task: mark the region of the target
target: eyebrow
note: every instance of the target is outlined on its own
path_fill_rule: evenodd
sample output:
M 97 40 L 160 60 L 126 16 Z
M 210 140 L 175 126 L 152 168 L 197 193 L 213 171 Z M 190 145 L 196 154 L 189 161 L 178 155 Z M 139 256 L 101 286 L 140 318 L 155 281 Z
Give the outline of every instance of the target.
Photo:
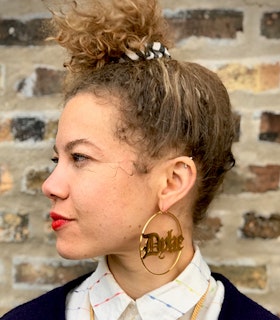
M 67 143 L 64 149 L 65 149 L 66 152 L 71 152 L 74 148 L 75 146 L 80 145 L 87 145 L 96 149 L 97 151 L 102 152 L 102 150 L 93 143 L 86 139 L 76 139 L 78 140 L 74 140 Z M 53 149 L 57 154 L 58 152 L 58 150 L 56 145 L 55 146 L 54 144 Z

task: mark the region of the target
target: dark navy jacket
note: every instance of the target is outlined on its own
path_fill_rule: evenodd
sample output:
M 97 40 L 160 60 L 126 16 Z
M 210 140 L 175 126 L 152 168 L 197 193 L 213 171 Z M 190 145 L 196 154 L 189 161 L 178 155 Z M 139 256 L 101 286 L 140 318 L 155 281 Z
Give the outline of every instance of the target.
M 80 284 L 89 275 L 85 275 L 51 291 L 12 310 L 2 317 L 1 320 L 65 320 L 65 305 L 66 297 L 70 290 L 71 290 Z M 219 320 L 278 320 L 280 319 L 238 291 L 229 280 L 219 274 L 213 273 L 212 275 L 216 280 L 220 280 L 223 284 L 225 288 L 225 295 L 224 300 L 219 318 Z

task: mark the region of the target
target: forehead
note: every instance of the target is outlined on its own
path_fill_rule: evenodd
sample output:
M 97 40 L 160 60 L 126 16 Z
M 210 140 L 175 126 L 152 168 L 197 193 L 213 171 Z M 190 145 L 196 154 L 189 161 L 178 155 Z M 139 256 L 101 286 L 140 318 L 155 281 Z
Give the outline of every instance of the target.
M 98 135 L 100 134 L 113 136 L 114 129 L 118 115 L 117 109 L 114 104 L 109 102 L 109 99 L 98 98 L 91 94 L 83 93 L 73 97 L 66 104 L 59 121 L 58 131 L 62 130 L 69 135 L 77 135 L 81 134 L 90 136 L 92 134 Z M 81 137 L 74 136 L 75 139 L 85 139 L 85 136 Z
M 109 149 L 116 153 L 119 149 L 123 151 L 131 149 L 127 144 L 120 141 L 116 134 L 117 123 L 119 123 L 119 112 L 114 98 L 108 97 L 104 98 L 100 98 L 88 93 L 82 93 L 70 99 L 66 104 L 59 121 L 56 143 L 57 147 L 63 143 L 63 147 L 71 141 L 84 140 L 88 141 L 94 144 L 102 150 Z
M 89 140 L 98 138 L 101 140 L 111 139 L 115 140 L 114 133 L 118 116 L 117 109 L 114 104 L 110 103 L 108 99 L 101 99 L 89 94 L 83 93 L 73 97 L 66 104 L 59 121 L 57 138 L 59 139 L 62 137 L 68 140 L 86 139 Z
M 99 118 L 106 122 L 114 115 L 115 118 L 118 112 L 115 103 L 115 99 L 110 97 L 97 97 L 92 94 L 88 93 L 80 93 L 68 100 L 65 106 L 61 116 L 60 122 L 67 120 L 72 120 L 77 119 L 73 123 L 83 120 L 84 124 L 92 122 L 95 119 Z

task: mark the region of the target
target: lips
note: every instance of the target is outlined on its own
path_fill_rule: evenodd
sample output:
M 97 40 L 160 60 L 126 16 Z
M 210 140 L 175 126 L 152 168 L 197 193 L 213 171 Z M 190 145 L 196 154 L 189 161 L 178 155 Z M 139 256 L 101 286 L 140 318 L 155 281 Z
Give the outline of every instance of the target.
M 70 222 L 74 220 L 73 219 L 69 219 L 58 214 L 54 212 L 52 212 L 51 211 L 50 216 L 53 221 L 52 222 L 52 227 L 54 231 L 56 231 Z

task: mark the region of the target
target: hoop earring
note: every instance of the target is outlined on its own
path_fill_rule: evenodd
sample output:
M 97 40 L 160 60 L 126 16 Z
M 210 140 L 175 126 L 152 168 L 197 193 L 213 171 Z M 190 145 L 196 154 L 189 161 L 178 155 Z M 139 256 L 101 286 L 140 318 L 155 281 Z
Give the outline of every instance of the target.
M 155 214 L 147 221 L 142 230 L 139 247 L 140 258 L 143 265 L 147 271 L 155 275 L 162 275 L 167 273 L 173 269 L 176 265 L 181 255 L 183 247 L 182 243 L 183 243 L 184 238 L 182 234 L 182 230 L 179 221 L 171 212 L 167 211 L 164 212 L 160 211 Z M 168 230 L 166 237 L 160 237 L 158 233 L 153 232 L 145 234 L 145 232 L 151 222 L 158 216 L 167 216 L 174 219 L 179 235 L 172 235 L 173 229 Z M 151 271 L 144 260 L 150 256 L 156 256 L 160 259 L 164 259 L 166 257 L 165 253 L 177 253 L 170 267 L 166 271 L 158 272 Z

